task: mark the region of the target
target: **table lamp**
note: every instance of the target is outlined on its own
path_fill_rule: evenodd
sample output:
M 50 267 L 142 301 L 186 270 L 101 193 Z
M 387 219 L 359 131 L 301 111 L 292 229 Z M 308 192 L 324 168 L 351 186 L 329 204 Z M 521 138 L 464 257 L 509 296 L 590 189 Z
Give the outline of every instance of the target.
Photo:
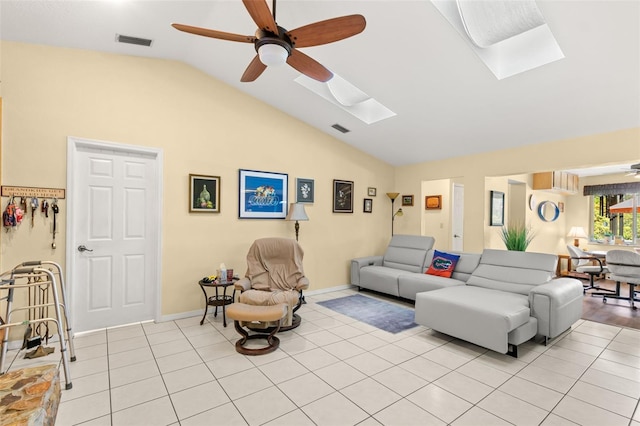
M 298 203 L 291 203 L 290 206 L 289 211 L 286 218 L 287 221 L 295 221 L 295 229 L 296 241 L 298 241 L 299 231 L 299 221 L 308 221 L 309 219 L 304 208 L 304 204 Z
M 570 237 L 574 238 L 574 246 L 579 247 L 579 238 L 588 239 L 588 236 L 585 231 L 583 227 L 573 226 L 570 230 L 567 236 Z

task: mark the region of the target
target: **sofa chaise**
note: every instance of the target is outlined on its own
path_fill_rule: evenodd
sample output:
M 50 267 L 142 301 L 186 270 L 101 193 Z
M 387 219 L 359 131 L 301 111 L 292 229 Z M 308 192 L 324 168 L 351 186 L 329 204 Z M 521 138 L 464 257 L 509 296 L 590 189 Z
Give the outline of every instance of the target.
M 459 257 L 450 278 L 425 273 L 431 264 L 434 254 L 432 237 L 401 235 L 395 235 L 392 239 L 384 256 L 372 256 L 353 259 L 351 265 L 351 284 L 395 296 L 415 300 L 415 319 L 417 323 L 441 332 L 498 352 L 517 356 L 517 346 L 538 335 L 547 340 L 556 337 L 572 326 L 582 316 L 582 283 L 574 278 L 555 278 L 557 255 L 485 249 L 482 254 L 456 253 Z

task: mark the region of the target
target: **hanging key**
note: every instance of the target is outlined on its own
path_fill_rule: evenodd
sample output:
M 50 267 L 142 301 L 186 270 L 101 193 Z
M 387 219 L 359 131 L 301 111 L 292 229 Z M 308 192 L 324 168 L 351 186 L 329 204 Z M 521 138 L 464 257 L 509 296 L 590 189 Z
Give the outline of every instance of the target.
M 51 207 L 53 214 L 53 237 L 52 248 L 56 250 L 55 235 L 57 231 L 57 222 L 56 217 L 59 211 L 59 208 L 57 204 L 57 199 L 54 199 L 53 203 Z
M 41 204 L 41 211 L 45 213 L 45 217 L 49 218 L 48 217 L 49 204 L 48 201 L 45 199 L 44 199 Z
M 39 203 L 37 197 L 33 197 L 31 200 L 31 209 L 32 207 L 31 214 L 32 212 L 31 219 L 31 227 L 35 226 L 34 225 L 34 216 L 35 212 L 39 205 Z

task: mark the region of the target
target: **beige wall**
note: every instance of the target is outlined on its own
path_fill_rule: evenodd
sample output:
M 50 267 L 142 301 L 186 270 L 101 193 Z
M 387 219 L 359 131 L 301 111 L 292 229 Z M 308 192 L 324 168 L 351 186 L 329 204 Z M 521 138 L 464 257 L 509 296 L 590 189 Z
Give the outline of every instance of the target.
M 66 188 L 66 145 L 68 136 L 161 148 L 164 152 L 164 196 L 162 241 L 162 313 L 166 315 L 200 309 L 203 298 L 196 281 L 214 271 L 221 261 L 244 274 L 246 250 L 254 239 L 267 236 L 294 237 L 293 223 L 282 220 L 238 220 L 238 168 L 288 173 L 291 195 L 296 177 L 315 178 L 315 204 L 306 207 L 311 221 L 301 223 L 300 242 L 305 251 L 305 269 L 313 290 L 347 284 L 350 258 L 382 252 L 390 237 L 388 210 L 389 202 L 384 193 L 393 189 L 393 168 L 182 63 L 78 50 L 3 42 L 1 51 L 4 125 L 2 181 L 5 185 Z M 6 270 L 25 260 L 50 259 L 64 264 L 66 220 L 66 204 L 62 200 L 57 250 L 51 250 L 51 221 L 38 214 L 33 229 L 26 220 L 18 229 L 2 235 L 0 268 Z M 221 176 L 221 214 L 188 214 L 188 173 Z M 332 179 L 355 181 L 354 214 L 332 214 Z M 363 214 L 362 205 L 368 187 L 377 187 L 378 197 L 373 197 L 373 214 Z
M 243 272 L 247 248 L 254 239 L 263 236 L 293 236 L 293 223 L 280 220 L 238 220 L 238 168 L 288 173 L 290 193 L 296 177 L 314 178 L 316 183 L 315 204 L 306 208 L 311 220 L 301 223 L 300 241 L 305 251 L 305 269 L 312 283 L 311 291 L 348 283 L 348 263 L 354 257 L 382 253 L 390 236 L 390 205 L 385 193 L 391 191 L 416 195 L 413 208 L 403 208 L 404 216 L 395 220 L 396 233 L 421 234 L 424 215 L 423 182 L 452 179 L 465 185 L 465 250 L 479 252 L 484 246 L 501 248 L 487 219 L 489 189 L 506 190 L 509 176 L 527 176 L 527 198 L 531 191 L 531 172 L 581 167 L 640 159 L 640 132 L 639 128 L 396 168 L 389 166 L 222 83 L 182 63 L 85 51 L 3 42 L 0 57 L 2 64 L 3 129 L 2 184 L 66 188 L 66 137 L 71 136 L 162 148 L 164 152 L 164 186 L 162 268 L 162 314 L 167 315 L 200 309 L 203 303 L 195 282 L 222 262 Z M 5 270 L 28 259 L 50 259 L 64 264 L 65 202 L 61 202 L 61 233 L 57 236 L 58 250 L 51 250 L 50 222 L 39 216 L 33 229 L 27 223 L 3 236 L 0 247 L 0 269 Z M 217 175 L 222 177 L 221 213 L 217 215 L 188 214 L 188 177 L 189 173 Z M 554 224 L 538 224 L 533 212 L 527 210 L 527 218 L 539 232 L 531 250 L 557 252 L 566 244 L 566 227 L 574 224 L 569 212 Z M 332 179 L 346 179 L 355 181 L 354 214 L 335 214 L 331 212 Z M 362 201 L 369 186 L 377 188 L 378 197 L 374 197 L 373 214 L 362 214 Z M 555 193 L 538 197 L 557 201 Z M 450 206 L 450 199 L 443 198 L 444 205 Z M 483 142 L 470 138 L 470 144 Z
M 484 247 L 492 247 L 497 244 L 495 233 L 488 226 L 489 190 L 506 190 L 509 177 L 530 174 L 536 172 L 578 168 L 640 160 L 640 127 L 603 134 L 587 136 L 487 153 L 398 167 L 395 174 L 395 191 L 403 193 L 419 193 L 423 182 L 454 177 L 465 186 L 464 251 L 481 252 Z M 530 210 L 527 214 L 538 233 L 531 246 L 531 250 L 537 251 L 565 253 L 566 247 L 567 216 L 562 214 L 557 222 L 542 224 Z M 397 221 L 396 232 L 418 234 L 421 230 L 422 209 L 407 209 L 402 221 Z M 533 191 L 540 202 L 544 199 L 555 201 L 563 200 L 559 195 L 545 191 Z M 531 192 L 531 176 L 527 181 L 527 198 Z M 469 143 L 477 144 L 482 142 L 472 138 Z

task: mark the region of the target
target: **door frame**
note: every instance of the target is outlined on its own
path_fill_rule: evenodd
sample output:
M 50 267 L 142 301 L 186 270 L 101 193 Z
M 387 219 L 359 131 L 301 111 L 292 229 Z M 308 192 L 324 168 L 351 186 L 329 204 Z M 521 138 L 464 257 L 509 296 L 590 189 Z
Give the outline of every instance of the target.
M 464 184 L 460 183 L 453 182 L 451 186 L 451 216 L 450 237 L 451 249 L 454 250 L 455 234 L 456 214 L 461 213 L 460 217 L 462 222 L 460 224 L 463 230 L 462 235 L 462 248 L 460 251 L 464 251 L 464 188 L 465 188 Z M 456 202 L 456 192 L 462 189 L 462 198 L 463 205 L 461 210 L 460 207 Z
M 155 191 L 153 195 L 158 203 L 154 218 L 157 224 L 157 232 L 155 236 L 157 243 L 155 255 L 157 259 L 155 270 L 156 277 L 155 281 L 156 289 L 155 305 L 154 309 L 156 322 L 160 321 L 162 313 L 162 253 L 163 185 L 163 149 L 140 146 L 68 136 L 67 141 L 67 196 L 66 205 L 67 209 L 66 230 L 66 249 L 65 253 L 66 261 L 65 273 L 66 277 L 66 289 L 65 293 L 69 309 L 74 306 L 73 301 L 74 294 L 73 290 L 74 282 L 73 272 L 75 267 L 75 248 L 77 243 L 75 228 L 70 225 L 74 223 L 75 198 L 73 194 L 77 191 L 74 184 L 75 175 L 73 166 L 78 156 L 79 149 L 84 148 L 94 150 L 104 150 L 136 156 L 144 156 L 153 159 L 156 173 Z M 73 313 L 71 310 L 70 315 L 73 327 Z

